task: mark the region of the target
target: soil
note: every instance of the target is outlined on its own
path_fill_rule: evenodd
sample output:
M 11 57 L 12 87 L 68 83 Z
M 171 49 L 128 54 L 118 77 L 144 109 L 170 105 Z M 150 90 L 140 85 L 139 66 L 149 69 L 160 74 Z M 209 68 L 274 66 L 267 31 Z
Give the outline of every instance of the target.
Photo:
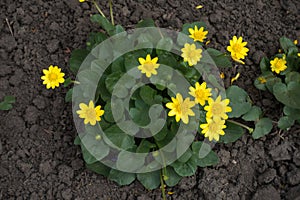
M 87 3 L 80 4 L 77 0 L 0 0 L 0 100 L 6 95 L 13 95 L 17 98 L 12 111 L 0 111 L 0 199 L 119 199 L 134 199 L 138 200 L 161 199 L 159 190 L 148 191 L 137 181 L 128 186 L 121 187 L 103 177 L 86 169 L 78 146 L 72 145 L 76 134 L 71 113 L 71 105 L 64 102 L 64 96 L 67 89 L 62 87 L 55 90 L 46 90 L 40 79 L 43 69 L 52 64 L 59 65 L 68 76 L 72 76 L 68 64 L 71 50 L 84 46 L 89 31 L 98 29 L 97 25 L 90 23 L 89 15 L 97 11 Z M 277 121 L 281 115 L 281 107 L 271 94 L 258 91 L 252 84 L 259 73 L 259 62 L 263 55 L 271 56 L 275 54 L 279 47 L 278 39 L 284 35 L 293 39 L 300 38 L 299 10 L 300 0 L 217 0 L 196 1 L 156 0 L 151 1 L 141 0 L 114 0 L 115 23 L 117 23 L 129 28 L 143 18 L 153 18 L 158 26 L 179 30 L 183 23 L 201 20 L 207 23 L 209 32 L 210 46 L 225 52 L 229 40 L 234 35 L 241 35 L 247 41 L 250 51 L 245 64 L 226 71 L 226 83 L 239 71 L 241 76 L 236 83 L 248 91 L 254 103 L 263 107 L 266 115 Z M 247 134 L 235 143 L 226 145 L 217 145 L 215 149 L 220 158 L 220 163 L 216 166 L 198 170 L 195 176 L 185 178 L 175 187 L 166 189 L 175 193 L 167 198 L 180 200 L 189 199 L 255 199 L 274 200 L 281 199 L 300 200 L 300 126 L 296 125 L 288 131 L 280 131 L 275 127 L 270 135 L 255 141 Z M 109 17 L 107 1 L 100 1 L 105 14 Z M 199 4 L 204 5 L 202 9 L 194 9 Z

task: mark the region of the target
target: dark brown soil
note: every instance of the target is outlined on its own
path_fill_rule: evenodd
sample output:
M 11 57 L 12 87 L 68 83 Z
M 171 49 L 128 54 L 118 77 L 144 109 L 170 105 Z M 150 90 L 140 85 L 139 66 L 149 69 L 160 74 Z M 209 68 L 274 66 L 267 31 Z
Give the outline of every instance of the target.
M 15 95 L 17 101 L 12 110 L 0 112 L 0 199 L 125 199 L 145 200 L 150 199 L 161 199 L 159 190 L 147 191 L 137 182 L 125 187 L 120 187 L 103 177 L 85 169 L 79 147 L 72 145 L 76 135 L 71 114 L 71 105 L 64 102 L 65 88 L 46 90 L 41 81 L 42 69 L 52 64 L 59 65 L 67 75 L 71 75 L 68 65 L 70 50 L 84 46 L 88 33 L 92 30 L 97 30 L 97 26 L 89 22 L 89 15 L 97 12 L 86 3 L 79 4 L 78 0 L 0 0 L 0 100 L 6 95 Z M 207 22 L 211 46 L 225 52 L 229 40 L 234 35 L 242 35 L 247 42 L 250 52 L 246 60 L 246 65 L 226 71 L 226 83 L 238 70 L 242 74 L 237 84 L 247 90 L 255 103 L 264 107 L 265 114 L 275 121 L 281 116 L 281 107 L 270 94 L 258 91 L 252 84 L 259 72 L 258 64 L 262 55 L 274 55 L 279 49 L 278 39 L 284 35 L 293 39 L 300 38 L 300 30 L 299 15 L 300 1 L 296 0 L 217 0 L 196 1 L 156 0 L 151 1 L 141 0 L 119 0 L 114 3 L 115 21 L 129 28 L 140 20 L 146 18 L 153 18 L 159 27 L 166 27 L 178 30 L 184 23 L 200 20 Z M 281 199 L 300 200 L 300 128 L 298 124 L 287 132 L 281 132 L 275 127 L 270 135 L 255 141 L 247 134 L 234 144 L 219 145 L 215 148 L 221 161 L 217 166 L 198 170 L 195 176 L 183 179 L 177 187 L 167 189 L 175 193 L 167 198 L 180 200 L 189 199 L 255 199 L 274 200 Z M 106 1 L 101 1 L 102 6 L 108 16 Z M 199 10 L 194 9 L 199 3 L 205 7 Z M 10 32 L 6 19 L 12 28 L 13 36 Z

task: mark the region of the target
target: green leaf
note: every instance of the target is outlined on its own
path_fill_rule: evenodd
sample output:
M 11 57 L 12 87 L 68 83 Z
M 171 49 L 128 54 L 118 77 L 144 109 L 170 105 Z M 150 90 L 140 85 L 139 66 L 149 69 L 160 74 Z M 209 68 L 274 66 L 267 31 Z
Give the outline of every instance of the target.
M 296 82 L 289 82 L 287 85 L 283 83 L 276 83 L 273 88 L 274 95 L 278 101 L 279 101 L 285 105 L 296 109 L 300 109 L 300 83 Z
M 274 93 L 273 88 L 275 84 L 283 82 L 281 80 L 281 79 L 275 76 L 271 72 L 269 73 L 273 75 L 269 75 L 267 79 L 265 80 L 267 81 L 266 84 L 267 89 L 272 93 Z
M 188 161 L 191 157 L 193 153 L 192 152 L 190 149 L 187 149 L 187 151 L 181 155 L 178 159 L 178 161 L 184 163 Z
M 261 108 L 260 108 L 256 106 L 252 106 L 250 110 L 245 114 L 243 115 L 242 119 L 246 121 L 257 121 L 260 117 L 262 113 L 262 112 Z
M 164 139 L 168 133 L 168 129 L 166 125 L 158 132 L 158 133 L 153 136 L 156 141 L 160 141 Z
M 191 176 L 195 174 L 197 167 L 197 161 L 195 157 L 193 156 L 185 163 L 181 163 L 183 162 L 176 161 L 170 165 L 174 168 L 174 169 L 177 174 L 181 176 Z
M 296 82 L 300 83 L 300 73 L 298 72 L 293 72 L 295 71 L 291 72 L 290 72 L 286 74 L 285 81 L 287 83 L 292 82 Z
M 4 98 L 4 102 L 9 103 L 10 104 L 15 103 L 15 97 L 13 96 L 5 96 Z
M 119 57 L 115 60 L 114 61 L 111 65 L 111 68 L 112 72 L 120 71 L 125 72 L 124 61 L 124 56 L 121 56 Z
M 294 44 L 293 41 L 288 38 L 284 37 L 282 37 L 281 39 L 280 37 L 280 41 L 279 39 L 281 47 L 284 51 L 286 53 L 288 52 L 290 48 L 294 48 L 298 49 L 297 48 Z
M 265 77 L 259 76 L 261 77 L 256 78 L 254 82 L 254 85 L 257 89 L 265 91 L 267 88 L 266 89 L 266 84 L 261 82 L 262 81 L 258 80 Z
M 115 29 L 114 25 L 113 25 L 104 17 L 99 14 L 96 14 L 91 16 L 91 21 L 97 23 L 111 36 L 115 34 Z
M 145 139 L 142 139 L 142 140 L 139 146 L 138 147 L 136 152 L 139 153 L 146 153 L 150 152 L 151 149 L 156 148 L 156 145 L 153 143 L 152 143 Z
M 74 141 L 74 145 L 80 145 L 81 144 L 81 140 L 79 136 L 76 136 L 75 140 Z
M 216 66 L 220 68 L 223 67 L 232 67 L 232 65 L 230 59 L 229 59 L 230 57 L 226 55 L 226 54 L 219 51 L 215 49 L 210 48 L 209 47 L 206 51 L 211 58 L 212 58 L 215 63 Z
M 165 182 L 167 186 L 172 187 L 178 184 L 178 183 L 182 178 L 181 176 L 177 174 L 173 168 L 169 166 L 167 166 L 166 169 L 166 174 L 164 174 L 164 182 Z
M 111 94 L 113 90 L 115 85 L 120 78 L 122 77 L 123 73 L 124 72 L 119 71 L 115 71 L 117 72 L 114 72 L 107 76 L 106 81 L 105 79 L 105 84 L 107 89 Z
M 90 164 L 94 163 L 98 161 L 90 152 L 86 147 L 85 149 L 85 146 L 81 144 L 81 148 L 83 156 L 84 161 L 88 164 Z
M 131 54 L 127 54 L 125 55 L 124 64 L 126 71 L 128 71 L 132 69 L 132 68 L 136 68 L 140 65 L 138 61 L 138 58 L 142 57 L 144 58 L 146 57 L 146 53 L 143 51 L 135 51 Z
M 144 166 L 145 160 L 145 156 L 142 154 L 136 154 L 133 156 L 132 157 L 132 153 L 127 151 L 121 151 L 118 156 L 118 158 L 116 164 L 117 168 L 122 171 L 128 171 L 132 172 L 137 170 Z
M 295 120 L 296 120 L 300 119 L 300 109 L 296 109 L 286 106 L 285 106 L 283 110 L 284 114 Z
M 119 122 L 119 120 L 123 119 L 125 116 L 125 112 L 124 103 L 121 99 L 117 99 L 115 100 L 111 103 L 111 107 L 110 109 L 115 112 L 112 113 L 114 114 L 113 117 L 115 122 Z
M 8 110 L 12 109 L 12 104 L 15 103 L 15 97 L 13 96 L 5 96 L 3 101 L 1 102 L 0 103 L 0 110 Z
M 227 121 L 226 124 L 227 127 L 226 128 L 224 131 L 225 131 L 225 135 L 221 136 L 220 137 L 220 142 L 224 142 L 225 144 L 234 142 L 238 140 L 244 133 L 245 132 L 243 128 L 237 125 Z
M 128 185 L 134 181 L 136 177 L 137 176 L 133 173 L 129 173 L 123 172 L 113 169 L 111 169 L 111 170 L 108 177 L 109 179 L 114 181 L 118 183 L 118 184 L 122 186 L 123 185 Z
M 260 62 L 260 68 L 262 72 L 265 72 L 270 71 L 270 62 L 268 58 L 265 57 L 264 56 Z
M 126 30 L 120 25 L 116 25 L 115 28 L 115 34 L 118 34 L 123 32 Z
M 108 167 L 100 162 L 94 162 L 96 163 L 88 164 L 86 165 L 88 169 L 97 173 L 103 175 L 107 177 L 109 175 L 111 168 Z
M 70 89 L 69 89 L 65 96 L 65 102 L 71 102 L 72 100 L 73 88 L 72 88 Z
M 295 122 L 295 120 L 288 116 L 283 116 L 283 118 L 282 116 L 278 122 L 278 127 L 283 130 L 285 130 L 291 127 Z
M 71 78 L 67 78 L 66 80 L 65 78 L 64 87 L 68 87 L 72 82 L 72 79 Z
M 165 51 L 170 51 L 172 49 L 173 45 L 173 41 L 172 39 L 167 37 L 162 37 L 164 38 L 161 38 L 157 44 L 156 49 L 156 53 L 159 55 L 163 53 Z
M 96 32 L 91 32 L 89 35 L 89 37 L 87 43 L 87 50 L 91 51 L 94 48 L 102 42 L 108 38 L 104 33 L 100 32 L 94 33 Z
M 104 113 L 105 111 L 104 118 L 105 120 L 112 123 L 115 122 L 112 112 L 111 108 L 111 104 L 109 101 L 104 107 Z
M 229 118 L 237 118 L 248 112 L 251 108 L 250 98 L 249 97 L 246 91 L 245 91 L 237 86 L 230 86 L 226 91 L 226 95 L 229 100 L 230 98 L 230 102 L 229 106 L 232 108 L 232 112 L 229 112 L 228 115 Z
M 145 126 L 149 124 L 151 120 L 148 114 L 149 110 L 149 105 L 148 105 L 143 101 L 140 99 L 138 99 L 135 101 L 135 105 L 136 107 L 131 108 L 129 111 L 130 116 L 135 123 L 141 126 Z
M 253 134 L 252 132 L 252 137 L 255 139 L 257 139 L 266 135 L 272 130 L 273 124 L 272 126 L 272 121 L 268 118 L 264 118 L 260 119 L 255 125 L 255 128 Z
M 135 142 L 133 137 L 124 133 L 117 125 L 114 125 L 109 128 L 105 130 L 105 135 L 108 137 L 106 138 L 110 141 L 104 141 L 108 144 L 110 144 L 112 143 L 118 147 L 122 149 L 127 150 L 134 147 Z M 104 139 L 106 140 L 105 137 Z
M 145 19 L 140 21 L 139 21 L 137 25 L 136 24 L 136 28 L 140 28 L 151 27 L 155 27 L 155 21 L 154 23 L 153 19 Z
M 152 104 L 156 103 L 154 100 L 156 93 L 157 93 L 156 90 L 155 90 L 150 87 L 146 85 L 146 86 L 141 87 L 140 91 L 140 95 L 142 99 L 145 103 L 149 105 L 154 105 Z
M 155 171 L 146 173 L 137 174 L 137 179 L 142 183 L 144 187 L 151 190 L 157 188 L 160 184 L 160 171 L 159 170 Z
M 87 164 L 91 164 L 97 161 L 99 161 L 101 160 L 109 154 L 110 149 L 108 145 L 103 142 L 103 140 L 96 139 L 96 135 L 97 137 L 99 134 L 97 130 L 98 129 L 91 128 L 87 126 L 86 129 L 86 133 L 81 139 L 81 146 L 84 159 Z
M 74 74 L 78 74 L 77 73 L 80 67 L 84 60 L 90 52 L 89 50 L 83 49 L 77 49 L 73 50 L 71 54 L 69 64 L 70 62 L 70 69 Z
M 215 165 L 219 162 L 219 159 L 216 153 L 212 151 L 210 146 L 208 144 L 201 142 L 193 142 L 192 146 L 193 154 L 195 155 L 193 155 L 196 159 L 197 165 L 201 167 L 205 167 Z

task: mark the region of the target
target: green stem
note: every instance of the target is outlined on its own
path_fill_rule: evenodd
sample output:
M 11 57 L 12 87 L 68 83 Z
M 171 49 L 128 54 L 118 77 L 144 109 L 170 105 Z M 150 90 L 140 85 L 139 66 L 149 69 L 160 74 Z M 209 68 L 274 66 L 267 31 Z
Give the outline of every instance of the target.
M 237 125 L 244 128 L 248 130 L 250 134 L 254 131 L 253 128 L 251 128 L 241 123 L 231 120 L 228 119 L 227 121 Z
M 72 83 L 80 85 L 79 84 L 81 83 L 78 81 L 74 81 L 76 80 L 72 81 Z
M 105 18 L 106 18 L 104 14 L 101 10 L 99 6 L 95 0 L 93 0 L 93 3 L 100 14 Z
M 162 171 L 161 170 L 160 178 L 161 184 L 161 188 L 163 200 L 166 200 L 166 195 L 164 185 L 163 176 L 164 176 Z
M 114 25 L 114 19 L 112 5 L 112 0 L 109 0 L 110 13 L 111 21 L 112 25 Z

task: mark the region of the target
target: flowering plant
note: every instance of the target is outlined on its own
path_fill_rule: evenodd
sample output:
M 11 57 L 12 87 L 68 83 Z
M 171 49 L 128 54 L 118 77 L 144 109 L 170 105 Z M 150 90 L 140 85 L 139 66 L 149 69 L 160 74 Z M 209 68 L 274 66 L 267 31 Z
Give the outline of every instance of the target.
M 260 64 L 260 68 L 262 73 L 255 81 L 255 85 L 258 89 L 262 90 L 266 90 L 272 93 L 276 99 L 284 105 L 283 112 L 284 115 L 279 119 L 278 123 L 278 127 L 282 129 L 287 129 L 291 127 L 295 122 L 299 123 L 300 119 L 300 75 L 299 71 L 300 67 L 300 54 L 296 45 L 299 43 L 295 40 L 294 42 L 289 39 L 283 36 L 280 40 L 280 44 L 283 51 L 282 53 L 279 53 L 270 59 L 266 58 L 266 57 L 261 60 Z
M 91 20 L 101 26 L 102 31 L 91 33 L 87 41 L 86 49 L 77 49 L 72 52 L 70 60 L 70 70 L 78 76 L 75 81 L 64 79 L 64 75 L 58 67 L 50 66 L 48 70 L 44 70 L 43 83 L 48 89 L 57 87 L 61 82 L 66 86 L 72 83 L 76 85 L 66 93 L 66 101 L 73 101 L 73 115 L 78 134 L 74 144 L 81 145 L 83 156 L 88 168 L 111 179 L 121 185 L 127 185 L 138 179 L 147 189 L 153 189 L 161 186 L 163 196 L 165 200 L 165 186 L 174 186 L 185 176 L 190 176 L 195 173 L 198 167 L 205 167 L 217 164 L 219 160 L 216 153 L 212 151 L 213 145 L 217 142 L 229 143 L 238 140 L 244 133 L 246 129 L 255 139 L 270 133 L 273 124 L 270 119 L 262 117 L 262 112 L 260 108 L 252 104 L 251 100 L 246 91 L 237 86 L 233 85 L 225 89 L 219 72 L 220 68 L 232 67 L 230 56 L 235 61 L 242 64 L 248 51 L 247 42 L 243 42 L 243 38 L 234 36 L 227 49 L 231 56 L 212 48 L 205 49 L 208 31 L 204 23 L 198 22 L 183 25 L 181 33 L 155 27 L 154 20 L 143 20 L 136 25 L 136 29 L 127 31 L 120 25 L 114 25 L 113 17 L 110 23 L 93 0 L 100 13 L 92 16 Z M 254 129 L 242 124 L 241 120 L 256 124 Z M 238 76 L 231 81 L 237 80 Z

